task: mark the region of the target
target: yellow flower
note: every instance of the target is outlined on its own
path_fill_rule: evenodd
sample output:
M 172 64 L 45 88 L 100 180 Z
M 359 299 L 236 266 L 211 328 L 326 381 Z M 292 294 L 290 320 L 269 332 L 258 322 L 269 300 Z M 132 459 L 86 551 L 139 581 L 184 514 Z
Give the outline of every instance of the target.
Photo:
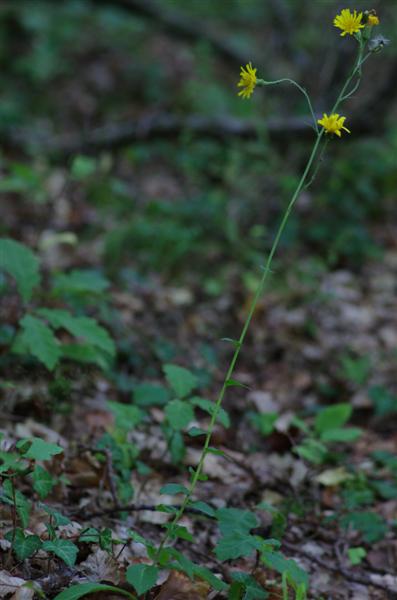
M 243 98 L 249 98 L 252 94 L 254 90 L 257 83 L 257 79 L 256 74 L 257 69 L 252 67 L 252 63 L 250 61 L 245 68 L 241 66 L 240 75 L 240 80 L 236 86 L 244 88 L 237 94 Z
M 356 33 L 365 26 L 361 23 L 363 15 L 361 11 L 358 15 L 355 9 L 353 13 L 348 9 L 343 9 L 340 14 L 335 17 L 334 22 L 334 26 L 342 30 L 341 36 L 348 34 L 352 35 Z
M 343 126 L 346 118 L 336 113 L 332 114 L 329 116 L 324 112 L 323 118 L 318 120 L 318 123 L 323 126 L 323 127 L 327 133 L 335 134 L 339 137 L 341 137 L 341 131 L 344 130 L 350 134 L 350 130 Z
M 367 24 L 371 26 L 379 25 L 380 21 L 377 15 L 375 14 L 369 14 Z

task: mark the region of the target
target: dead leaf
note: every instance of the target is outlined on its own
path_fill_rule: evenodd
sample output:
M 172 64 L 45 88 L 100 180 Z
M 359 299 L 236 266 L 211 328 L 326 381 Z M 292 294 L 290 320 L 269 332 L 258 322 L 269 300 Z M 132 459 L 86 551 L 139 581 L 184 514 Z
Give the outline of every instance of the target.
M 162 585 L 160 593 L 156 596 L 155 600 L 202 600 L 207 598 L 210 588 L 209 584 L 202 580 L 192 580 L 184 574 L 177 571 L 171 571 L 167 581 Z
M 119 566 L 114 558 L 113 558 L 105 551 L 99 548 L 97 550 L 88 556 L 88 558 L 79 565 L 83 573 L 89 581 L 95 582 L 98 581 L 103 581 L 110 582 L 116 586 L 120 581 L 119 570 Z
M 5 571 L 0 571 L 0 598 L 5 598 L 8 594 L 13 593 L 26 583 L 24 579 L 17 577 L 13 577 Z

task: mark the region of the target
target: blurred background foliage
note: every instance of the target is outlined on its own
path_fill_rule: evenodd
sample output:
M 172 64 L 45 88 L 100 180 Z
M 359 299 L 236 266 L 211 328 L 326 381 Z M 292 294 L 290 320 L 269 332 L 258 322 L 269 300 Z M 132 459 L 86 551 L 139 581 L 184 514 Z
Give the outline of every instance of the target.
M 114 279 L 145 278 L 155 274 L 167 280 L 199 285 L 205 294 L 218 295 L 247 268 L 246 284 L 256 277 L 283 207 L 293 190 L 311 144 L 311 131 L 305 103 L 295 90 L 285 86 L 257 90 L 250 101 L 243 101 L 235 95 L 240 65 L 252 60 L 263 78 L 293 77 L 308 89 L 319 114 L 330 109 L 355 55 L 355 40 L 340 37 L 331 21 L 340 8 L 377 9 L 383 35 L 392 38 L 397 24 L 397 4 L 380 0 L 351 2 L 295 0 L 193 0 L 187 4 L 182 0 L 64 0 L 60 3 L 37 0 L 3 0 L 0 9 L 0 52 L 1 74 L 0 128 L 2 139 L 0 188 L 5 207 L 0 234 L 21 238 L 40 249 L 45 235 L 75 234 L 79 250 L 71 251 L 62 266 L 98 267 Z M 340 267 L 359 269 L 364 262 L 381 255 L 396 240 L 390 225 L 396 214 L 397 158 L 397 51 L 394 43 L 367 63 L 361 91 L 343 108 L 353 134 L 330 143 L 322 167 L 312 186 L 302 196 L 283 242 L 284 250 L 279 273 L 294 267 L 301 257 L 309 255 L 312 274 Z

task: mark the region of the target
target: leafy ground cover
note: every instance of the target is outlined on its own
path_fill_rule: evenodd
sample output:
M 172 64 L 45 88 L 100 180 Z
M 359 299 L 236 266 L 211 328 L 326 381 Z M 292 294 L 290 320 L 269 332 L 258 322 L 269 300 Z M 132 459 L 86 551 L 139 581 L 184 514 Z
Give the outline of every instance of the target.
M 287 93 L 243 106 L 235 95 L 237 67 L 229 63 L 249 51 L 260 57 L 263 30 L 272 49 L 263 67 L 302 70 L 308 86 L 319 59 L 307 60 L 315 46 L 325 54 L 333 42 L 318 33 L 318 24 L 336 12 L 299 3 L 275 3 L 267 17 L 259 2 L 195 3 L 187 10 L 180 1 L 168 6 L 178 12 L 186 37 L 165 26 L 161 9 L 151 20 L 136 8 L 126 13 L 109 2 L 94 6 L 82 1 L 55 8 L 48 2 L 5 4 L 0 13 L 1 42 L 3 49 L 5 88 L 0 108 L 4 145 L 1 160 L 2 217 L 0 247 L 1 493 L 0 598 L 138 597 L 165 600 L 212 598 L 297 598 L 338 599 L 394 598 L 396 590 L 397 541 L 396 366 L 397 352 L 395 185 L 397 132 L 391 123 L 385 132 L 366 130 L 357 117 L 357 139 L 335 148 L 332 169 L 327 159 L 312 188 L 304 193 L 283 242 L 266 295 L 261 301 L 234 379 L 220 413 L 202 479 L 169 545 L 158 549 L 195 469 L 231 348 L 229 339 L 240 330 L 285 199 L 294 187 L 308 145 L 298 126 L 296 143 L 266 129 L 266 115 L 302 117 L 303 107 Z M 172 134 L 145 136 L 154 116 L 165 113 L 211 119 L 215 115 L 259 123 L 259 137 L 222 134 L 182 127 Z M 83 146 L 65 152 L 65 134 L 75 137 L 116 120 L 122 128 L 133 119 L 142 128 L 133 140 L 93 151 Z M 221 30 L 222 38 L 186 34 L 186 26 L 206 17 Z M 318 98 L 330 95 L 327 85 L 338 76 L 343 54 L 327 67 Z M 392 72 L 394 51 L 375 66 L 378 71 Z M 236 44 L 222 55 L 222 41 L 236 35 Z M 304 32 L 292 23 L 313 19 Z M 385 10 L 392 29 L 395 13 Z M 357 115 L 366 109 L 353 100 Z M 391 99 L 388 124 L 396 110 Z M 370 84 L 363 96 L 376 92 Z

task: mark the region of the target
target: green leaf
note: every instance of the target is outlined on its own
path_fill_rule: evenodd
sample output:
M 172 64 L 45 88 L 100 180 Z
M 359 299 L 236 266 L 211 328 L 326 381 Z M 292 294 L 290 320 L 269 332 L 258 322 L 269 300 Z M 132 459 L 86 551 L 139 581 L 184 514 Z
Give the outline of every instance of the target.
M 29 535 L 25 536 L 23 530 L 18 528 L 15 532 L 14 542 L 12 546 L 19 560 L 24 560 L 32 556 L 42 545 L 40 538 L 36 535 Z
M 188 370 L 180 366 L 169 364 L 167 364 L 162 367 L 168 382 L 176 394 L 178 398 L 183 398 L 190 394 L 193 389 L 197 387 L 198 381 L 196 376 Z
M 98 367 L 104 370 L 108 370 L 111 365 L 110 357 L 100 349 L 87 344 L 79 343 L 64 343 L 61 347 L 62 357 L 74 361 L 82 363 L 89 363 L 98 365 Z
M 219 529 L 223 535 L 231 534 L 235 532 L 247 533 L 252 529 L 258 527 L 259 523 L 258 517 L 251 511 L 232 508 L 224 508 L 216 510 L 216 517 L 219 523 Z
M 63 539 L 59 538 L 52 541 L 47 541 L 43 543 L 43 549 L 48 552 L 52 552 L 59 558 L 68 566 L 72 567 L 75 563 L 78 552 L 78 548 L 73 542 Z
M 207 399 L 195 396 L 188 400 L 192 405 L 198 407 L 212 416 L 216 408 L 215 403 Z M 218 412 L 217 419 L 226 429 L 230 426 L 230 419 L 228 414 L 221 406 Z
M 362 432 L 361 428 L 352 427 L 348 428 L 341 428 L 329 429 L 325 431 L 320 436 L 322 441 L 327 442 L 351 442 L 357 440 L 361 436 Z
M 308 461 L 318 465 L 323 463 L 328 453 L 326 446 L 317 440 L 309 438 L 305 438 L 301 444 L 295 447 L 295 452 L 300 456 Z
M 345 403 L 341 403 L 322 409 L 315 419 L 315 429 L 319 434 L 323 434 L 326 431 L 342 427 L 349 419 L 353 411 L 351 404 Z
M 173 429 L 180 430 L 184 429 L 194 418 L 194 413 L 193 409 L 190 404 L 182 400 L 176 399 L 167 404 L 165 410 L 165 414 L 169 422 Z
M 141 564 L 132 565 L 128 567 L 126 574 L 126 578 L 128 582 L 132 585 L 138 594 L 141 595 L 145 593 L 149 590 L 156 585 L 159 569 L 153 565 Z
M 194 542 L 193 536 L 188 530 L 185 526 L 178 525 L 170 523 L 167 523 L 162 526 L 168 530 L 171 539 L 175 539 L 179 538 L 187 541 Z
M 367 553 L 365 549 L 362 547 L 354 547 L 348 549 L 348 555 L 350 562 L 353 566 L 360 564 L 365 557 Z
M 52 292 L 57 295 L 99 295 L 104 293 L 109 286 L 109 281 L 99 273 L 97 271 L 87 270 L 74 270 L 69 273 L 65 274 L 64 273 L 58 274 L 54 277 L 54 282 Z
M 25 302 L 28 302 L 31 298 L 33 289 L 40 283 L 39 262 L 37 258 L 31 250 L 26 246 L 12 239 L 4 238 L 0 238 L 0 270 L 4 270 L 16 280 L 18 290 Z
M 253 551 L 260 548 L 260 543 L 259 546 L 257 537 L 239 531 L 235 531 L 220 538 L 215 547 L 215 553 L 218 559 L 222 561 L 238 559 L 237 558 L 251 555 Z
M 76 600 L 90 594 L 95 593 L 106 592 L 110 592 L 114 594 L 119 594 L 127 597 L 132 600 L 136 600 L 135 596 L 120 588 L 115 587 L 110 585 L 106 585 L 97 583 L 84 583 L 75 585 L 63 591 L 56 596 L 53 600 Z
M 231 378 L 226 381 L 226 387 L 241 387 L 246 389 L 250 389 L 249 386 L 237 380 Z
M 252 576 L 246 573 L 242 572 L 233 572 L 232 575 L 233 581 L 239 586 L 238 588 L 239 594 L 235 596 L 237 600 L 254 600 L 265 599 L 268 597 L 268 593 L 264 590 Z M 243 596 L 240 592 L 244 592 Z
M 170 483 L 163 486 L 160 490 L 160 494 L 162 494 L 175 495 L 180 493 L 184 494 L 188 494 L 189 490 L 184 486 L 180 484 L 174 483 Z
M 14 505 L 14 493 L 15 495 L 15 504 L 18 516 L 21 521 L 23 528 L 27 528 L 29 523 L 29 519 L 31 504 L 24 494 L 18 490 L 13 491 L 13 486 L 10 480 L 6 479 L 3 484 L 3 488 L 4 496 L 0 499 L 4 502 L 10 505 Z
M 307 589 L 309 582 L 307 573 L 301 568 L 297 564 L 293 559 L 286 559 L 281 553 L 273 551 L 264 551 L 261 556 L 262 561 L 269 567 L 282 574 L 286 573 L 288 582 L 296 589 L 303 584 Z
M 22 330 L 19 336 L 18 342 L 22 347 L 27 349 L 30 354 L 35 357 L 46 366 L 48 370 L 52 370 L 58 362 L 61 355 L 60 345 L 54 334 L 48 326 L 43 323 L 40 319 L 30 315 L 25 315 L 20 322 Z M 17 350 L 17 346 L 14 348 Z
M 194 565 L 194 574 L 198 577 L 204 580 L 211 585 L 213 589 L 220 592 L 226 590 L 228 586 L 220 579 L 213 574 L 211 570 L 205 567 Z
M 150 406 L 164 406 L 170 399 L 170 391 L 166 387 L 158 385 L 147 383 L 143 383 L 136 386 L 133 391 L 133 395 L 134 401 L 137 405 L 145 407 Z
M 387 524 L 381 516 L 376 513 L 368 511 L 369 512 L 353 512 L 342 517 L 340 522 L 342 527 L 346 529 L 351 527 L 362 534 L 362 537 L 365 542 L 372 543 L 382 540 L 385 536 L 388 530 Z
M 107 331 L 103 327 L 99 325 L 95 319 L 88 317 L 79 317 L 73 316 L 69 311 L 58 309 L 44 309 L 38 309 L 38 313 L 48 321 L 54 329 L 63 328 L 77 338 L 82 339 L 93 346 L 102 350 L 113 357 L 116 351 L 114 342 Z
M 206 503 L 202 501 L 190 501 L 188 505 L 189 507 L 199 511 L 206 515 L 210 517 L 215 517 L 216 510 Z
M 62 447 L 45 441 L 40 438 L 35 437 L 33 438 L 27 438 L 20 440 L 17 444 L 17 448 L 20 444 L 24 444 L 26 442 L 31 442 L 29 448 L 24 452 L 24 457 L 35 460 L 44 461 L 49 460 L 53 456 L 62 453 L 63 451 Z
M 108 401 L 107 405 L 112 413 L 115 417 L 116 422 L 116 426 L 120 428 L 129 430 L 134 428 L 142 422 L 144 415 L 141 409 L 133 405 L 129 404 L 125 404 L 113 401 Z
M 71 524 L 71 520 L 58 511 L 57 511 L 51 507 L 43 503 L 40 503 L 40 507 L 48 514 L 52 517 L 53 523 L 55 527 Z
M 53 478 L 50 473 L 40 466 L 38 464 L 32 473 L 33 485 L 34 490 L 38 493 L 40 499 L 44 499 L 51 491 L 55 483 Z
M 91 176 L 96 172 L 97 168 L 97 163 L 96 159 L 88 156 L 82 155 L 78 155 L 74 157 L 71 167 L 71 177 L 76 180 L 83 180 Z
M 197 437 L 202 436 L 207 434 L 207 431 L 197 427 L 193 426 L 188 431 L 188 435 L 192 437 Z

